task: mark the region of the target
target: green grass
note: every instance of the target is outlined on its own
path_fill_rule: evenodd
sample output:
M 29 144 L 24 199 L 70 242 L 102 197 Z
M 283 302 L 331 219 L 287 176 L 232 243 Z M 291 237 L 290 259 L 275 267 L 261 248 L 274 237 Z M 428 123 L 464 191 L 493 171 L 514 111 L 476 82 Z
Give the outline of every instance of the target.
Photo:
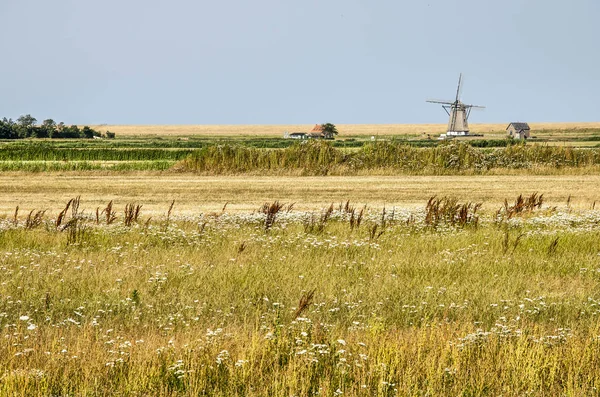
M 171 169 L 174 165 L 176 161 L 162 160 L 142 160 L 140 161 L 115 161 L 111 162 L 101 161 L 0 161 L 0 171 L 39 172 L 76 171 L 165 171 Z
M 0 149 L 0 161 L 142 161 L 165 160 L 179 160 L 184 158 L 192 152 L 191 150 L 139 148 L 135 149 L 129 148 L 125 149 L 99 148 L 56 148 L 49 145 L 31 145 L 21 147 L 15 146 L 11 146 Z
M 483 173 L 498 170 L 529 170 L 541 168 L 556 172 L 566 169 L 597 167 L 600 163 L 600 151 L 596 149 L 582 149 L 569 147 L 515 144 L 500 148 L 476 148 L 464 142 L 452 142 L 434 147 L 419 148 L 397 142 L 373 142 L 351 151 L 336 148 L 326 142 L 302 142 L 285 149 L 261 150 L 237 145 L 209 146 L 200 149 L 181 162 L 177 169 L 211 174 L 264 172 L 278 174 L 331 175 L 349 175 L 374 172 L 391 174 L 406 173 L 431 174 Z
M 232 396 L 286 395 L 367 395 L 594 395 L 600 385 L 600 296 L 599 292 L 600 215 L 592 211 L 579 213 L 544 210 L 497 225 L 490 214 L 483 214 L 478 227 L 426 226 L 421 211 L 387 210 L 384 225 L 379 211 L 368 212 L 359 228 L 350 229 L 348 212 L 334 212 L 320 233 L 306 233 L 309 214 L 292 211 L 278 213 L 274 225 L 266 232 L 261 214 L 220 214 L 152 219 L 147 226 L 143 210 L 137 226 L 126 228 L 120 206 L 114 225 L 82 219 L 75 242 L 53 225 L 54 217 L 33 230 L 25 230 L 23 215 L 16 226 L 10 217 L 0 223 L 0 325 L 2 330 L 0 395 L 209 395 Z M 384 233 L 374 237 L 370 230 L 376 223 Z
M 22 141 L 0 143 L 0 171 L 78 171 L 107 169 L 120 170 L 166 170 L 177 162 L 174 171 L 189 171 L 210 174 L 229 174 L 260 173 L 302 175 L 351 175 L 374 172 L 380 174 L 443 174 L 495 172 L 499 170 L 544 170 L 551 173 L 571 169 L 581 169 L 586 172 L 600 164 L 600 152 L 595 148 L 579 148 L 538 144 L 519 144 L 506 140 L 474 140 L 445 142 L 397 139 L 374 141 L 359 139 L 340 139 L 333 141 L 298 141 L 275 138 L 235 137 L 231 138 L 193 137 L 184 141 L 179 138 L 165 139 L 66 140 Z

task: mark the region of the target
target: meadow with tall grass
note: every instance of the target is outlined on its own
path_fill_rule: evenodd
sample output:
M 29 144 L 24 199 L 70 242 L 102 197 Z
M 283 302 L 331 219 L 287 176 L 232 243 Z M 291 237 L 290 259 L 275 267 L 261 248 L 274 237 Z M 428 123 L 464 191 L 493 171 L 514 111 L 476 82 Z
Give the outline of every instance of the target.
M 462 141 L 440 142 L 429 139 L 400 139 L 395 137 L 381 140 L 373 140 L 348 138 L 331 141 L 300 141 L 278 138 L 233 137 L 210 138 L 199 136 L 195 137 L 143 140 L 132 138 L 113 140 L 55 140 L 12 142 L 0 142 L 0 171 L 44 172 L 49 171 L 154 171 L 191 172 L 209 175 L 226 174 L 315 175 L 352 175 L 369 174 L 388 175 L 409 174 L 438 175 L 474 173 L 479 174 L 505 172 L 538 172 L 552 174 L 597 172 L 600 161 L 600 149 L 588 145 L 598 145 L 589 137 L 582 143 L 574 138 L 565 145 L 558 145 L 554 142 L 527 144 L 509 139 L 473 139 Z
M 443 196 L 423 198 L 420 207 L 373 207 L 345 202 L 299 211 L 295 202 L 267 202 L 251 211 L 230 212 L 226 203 L 216 211 L 179 214 L 177 201 L 166 201 L 160 214 L 146 214 L 143 202 L 112 202 L 94 206 L 77 197 L 47 211 L 20 207 L 0 219 L 0 369 L 0 395 L 154 395 L 278 396 L 525 395 L 596 395 L 600 386 L 600 238 L 600 212 L 594 208 L 574 209 L 569 202 L 548 206 L 544 195 L 534 194 L 481 204 Z
M 600 149 L 553 146 L 512 144 L 502 148 L 481 149 L 464 142 L 453 142 L 432 147 L 420 148 L 403 143 L 382 141 L 365 144 L 361 147 L 351 151 L 338 149 L 323 141 L 309 141 L 299 143 L 284 149 L 263 150 L 249 147 L 226 145 L 214 145 L 205 147 L 196 151 L 178 164 L 174 169 L 211 174 L 259 173 L 312 175 L 403 174 L 448 175 L 465 173 L 484 174 L 491 171 L 514 170 L 542 170 L 549 173 L 560 173 L 564 170 L 580 169 L 584 172 L 597 172 L 600 164 Z

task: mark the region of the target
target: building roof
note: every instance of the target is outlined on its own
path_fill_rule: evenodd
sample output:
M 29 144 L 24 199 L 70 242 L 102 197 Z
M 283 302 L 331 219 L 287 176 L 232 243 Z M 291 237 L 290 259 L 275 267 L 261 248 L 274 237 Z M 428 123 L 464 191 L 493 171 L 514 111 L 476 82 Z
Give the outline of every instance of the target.
M 507 129 L 511 127 L 512 125 L 515 129 L 520 130 L 530 130 L 528 123 L 520 122 L 513 122 L 508 125 Z
M 315 125 L 311 131 L 309 132 L 314 132 L 321 133 L 323 132 L 323 128 L 322 125 L 316 124 Z

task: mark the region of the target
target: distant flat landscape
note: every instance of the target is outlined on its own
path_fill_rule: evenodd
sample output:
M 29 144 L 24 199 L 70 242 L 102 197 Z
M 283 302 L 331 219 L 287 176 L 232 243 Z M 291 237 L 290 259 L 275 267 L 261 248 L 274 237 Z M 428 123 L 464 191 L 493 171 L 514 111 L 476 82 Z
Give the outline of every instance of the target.
M 266 136 L 281 136 L 285 131 L 292 132 L 301 132 L 310 131 L 315 124 L 285 125 L 111 125 L 103 124 L 92 127 L 101 131 L 108 130 L 114 132 L 119 136 L 134 136 L 151 135 L 162 136 L 166 135 L 177 136 L 203 135 L 212 136 L 236 136 L 243 135 Z M 445 133 L 447 124 L 336 124 L 341 136 L 388 135 L 412 135 Z M 535 123 L 530 123 L 532 131 L 570 131 L 575 133 L 579 130 L 600 129 L 600 122 L 542 123 Z M 502 133 L 506 128 L 509 122 L 493 124 L 470 124 L 471 132 L 480 134 L 491 133 Z M 510 120 L 514 121 L 524 121 L 522 120 Z

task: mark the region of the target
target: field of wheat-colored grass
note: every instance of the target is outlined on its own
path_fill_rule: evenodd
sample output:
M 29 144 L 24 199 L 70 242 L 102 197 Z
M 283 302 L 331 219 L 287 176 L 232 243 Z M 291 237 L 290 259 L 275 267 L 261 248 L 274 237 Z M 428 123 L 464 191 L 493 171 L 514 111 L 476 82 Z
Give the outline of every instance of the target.
M 146 135 L 163 136 L 188 136 L 195 135 L 218 136 L 238 136 L 242 135 L 265 136 L 283 136 L 284 131 L 293 132 L 309 132 L 315 124 L 305 124 L 301 125 L 106 125 L 92 126 L 99 131 L 110 130 L 120 136 L 142 136 Z M 336 124 L 340 133 L 340 137 L 384 135 L 416 135 L 437 134 L 445 132 L 447 124 Z M 533 131 L 555 130 L 576 130 L 596 128 L 600 128 L 600 122 L 589 122 L 585 123 L 529 123 Z M 508 123 L 486 124 L 470 123 L 471 133 L 481 133 L 504 132 Z
M 502 212 L 481 211 L 472 203 L 432 200 L 425 210 L 426 192 L 420 208 L 368 209 L 350 203 L 307 212 L 275 202 L 238 214 L 224 210 L 184 215 L 177 208 L 153 217 L 132 210 L 126 217 L 121 205 L 103 205 L 97 215 L 91 197 L 54 204 L 47 213 L 0 216 L 0 396 L 39 396 L 129 395 L 136 396 L 483 396 L 579 396 L 596 395 L 600 385 L 599 270 L 600 211 L 575 209 L 565 203 L 554 209 L 536 195 L 519 202 L 514 195 L 526 187 L 514 184 Z M 80 188 L 63 179 L 63 192 Z M 450 187 L 467 180 L 447 180 Z
M 74 195 L 78 195 L 93 208 L 104 205 L 112 199 L 121 207 L 130 202 L 143 204 L 142 212 L 149 215 L 164 214 L 171 200 L 175 200 L 177 209 L 180 213 L 191 214 L 201 211 L 218 211 L 226 204 L 229 211 L 252 211 L 265 202 L 276 200 L 289 203 L 295 202 L 300 209 L 314 209 L 347 200 L 379 208 L 385 206 L 423 206 L 424 200 L 432 195 L 457 197 L 462 200 L 482 201 L 491 211 L 500 206 L 506 198 L 511 198 L 516 192 L 530 194 L 534 192 L 544 193 L 549 204 L 562 205 L 571 195 L 571 204 L 578 208 L 590 208 L 595 201 L 600 201 L 600 175 L 550 175 L 422 176 L 295 177 L 291 176 L 274 177 L 248 176 L 219 176 L 211 177 L 182 174 L 126 173 L 121 174 L 57 173 L 5 173 L 0 176 L 0 214 L 10 215 L 18 205 L 25 212 L 35 208 L 52 210 L 57 208 Z

